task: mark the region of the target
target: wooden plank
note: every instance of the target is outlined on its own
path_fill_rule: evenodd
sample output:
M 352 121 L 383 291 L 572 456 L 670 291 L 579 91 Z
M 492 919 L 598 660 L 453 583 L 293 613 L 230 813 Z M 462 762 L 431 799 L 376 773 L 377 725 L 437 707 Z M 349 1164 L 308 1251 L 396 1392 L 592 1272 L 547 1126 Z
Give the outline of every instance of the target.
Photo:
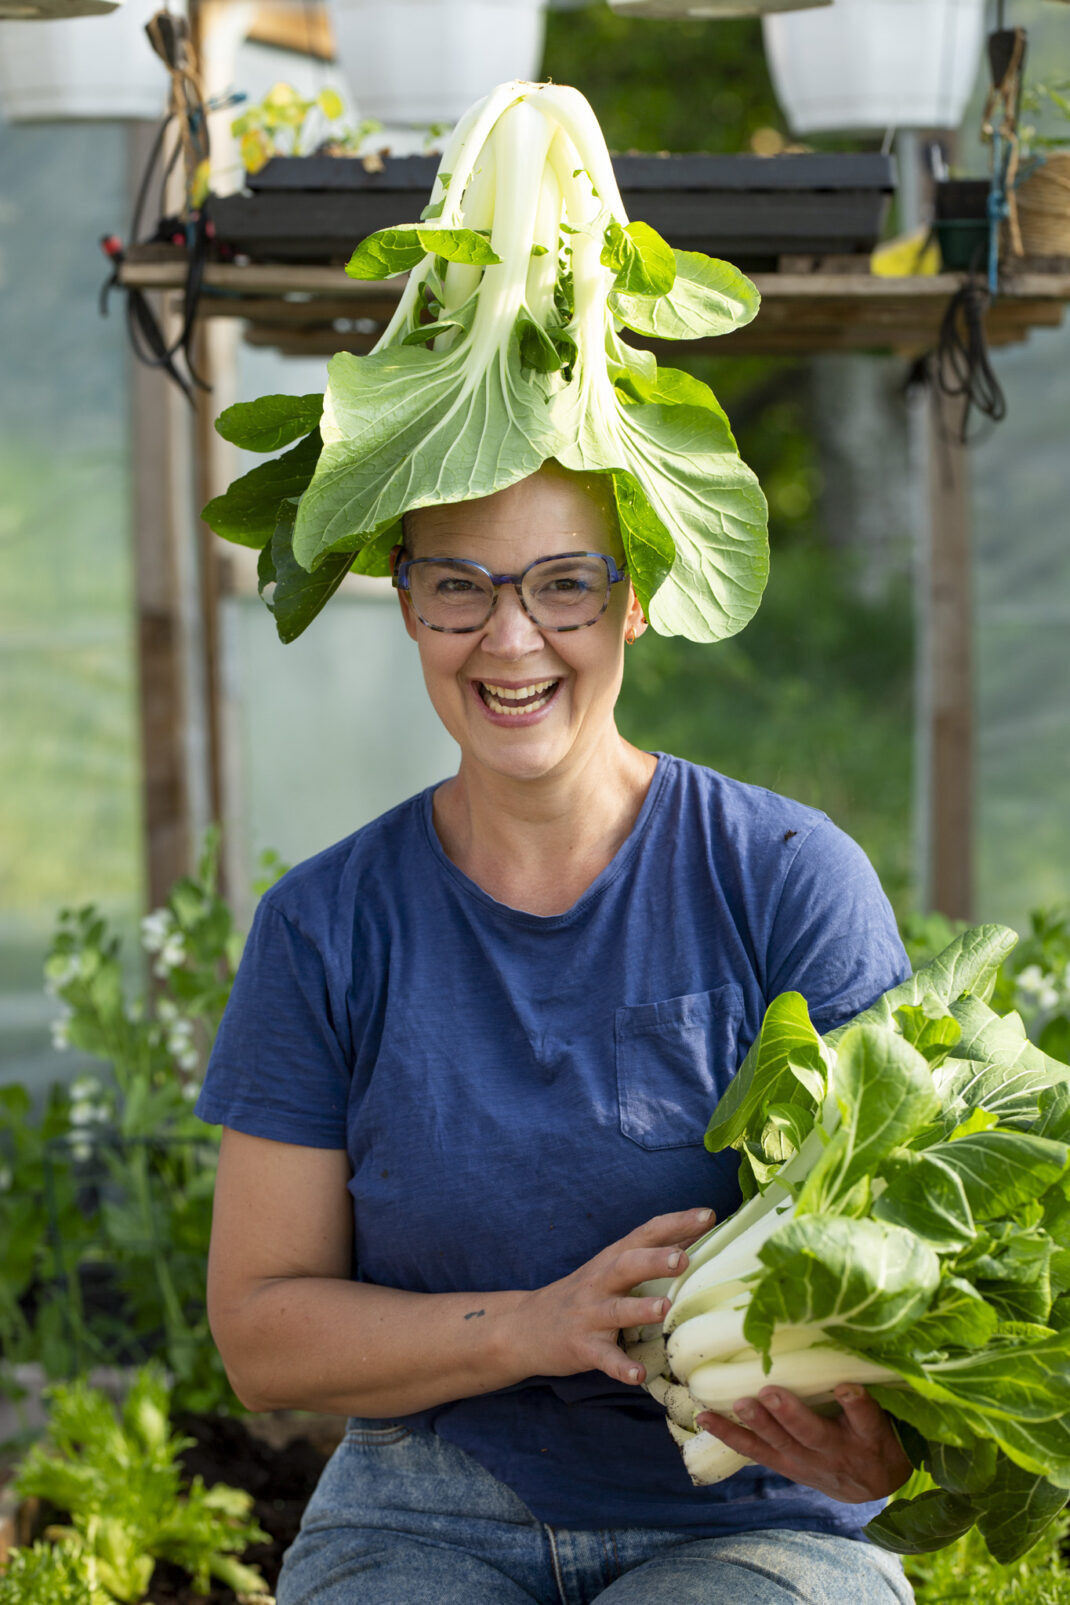
M 790 273 L 770 272 L 753 274 L 753 281 L 766 301 L 859 301 L 864 303 L 944 301 L 963 284 L 963 275 L 951 273 L 922 277 L 891 278 L 853 273 Z M 204 270 L 205 289 L 253 295 L 342 295 L 348 299 L 400 297 L 405 278 L 376 282 L 348 279 L 342 267 L 307 263 L 278 264 L 209 262 Z M 130 252 L 119 277 L 122 284 L 145 289 L 183 288 L 186 280 L 185 252 L 164 246 L 150 253 Z M 1009 300 L 1070 301 L 1070 273 L 1008 275 L 996 305 Z

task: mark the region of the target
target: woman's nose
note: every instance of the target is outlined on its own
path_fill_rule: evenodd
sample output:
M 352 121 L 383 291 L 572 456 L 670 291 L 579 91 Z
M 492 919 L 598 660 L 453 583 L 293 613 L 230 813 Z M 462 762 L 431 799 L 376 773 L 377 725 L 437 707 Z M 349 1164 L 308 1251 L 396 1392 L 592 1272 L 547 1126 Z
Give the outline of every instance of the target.
M 482 646 L 488 653 L 506 658 L 521 657 L 539 649 L 543 643 L 543 636 L 539 628 L 525 611 L 514 587 L 507 585 L 498 590 L 496 603 L 483 632 Z

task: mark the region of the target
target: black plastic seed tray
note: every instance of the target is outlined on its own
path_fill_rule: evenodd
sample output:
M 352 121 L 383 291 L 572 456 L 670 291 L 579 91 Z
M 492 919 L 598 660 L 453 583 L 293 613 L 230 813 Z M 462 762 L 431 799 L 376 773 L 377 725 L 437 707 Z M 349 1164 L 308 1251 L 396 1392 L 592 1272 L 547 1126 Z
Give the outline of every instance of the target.
M 675 246 L 724 257 L 752 270 L 775 267 L 780 255 L 832 255 L 868 253 L 878 241 L 895 184 L 894 159 L 875 153 L 802 154 L 769 157 L 702 155 L 623 155 L 612 158 L 628 216 L 646 221 Z M 428 156 L 384 157 L 382 170 L 369 172 L 358 157 L 275 158 L 247 180 L 248 193 L 209 200 L 217 241 L 256 260 L 311 263 L 345 261 L 359 240 L 378 229 L 417 219 L 430 193 L 439 158 Z

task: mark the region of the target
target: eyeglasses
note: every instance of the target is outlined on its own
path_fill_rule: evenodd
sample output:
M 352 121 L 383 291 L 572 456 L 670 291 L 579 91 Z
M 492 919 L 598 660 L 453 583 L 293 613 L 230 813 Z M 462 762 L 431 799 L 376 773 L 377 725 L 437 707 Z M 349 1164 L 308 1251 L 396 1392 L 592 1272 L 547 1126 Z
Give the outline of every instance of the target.
M 484 627 L 495 608 L 500 587 L 512 584 L 525 613 L 540 629 L 563 632 L 594 624 L 607 608 L 612 586 L 628 577 L 608 555 L 583 551 L 564 553 L 537 559 L 518 574 L 495 575 L 478 563 L 463 559 L 443 558 L 402 559 L 392 576 L 395 587 L 408 592 L 418 618 L 427 628 L 448 633 L 469 633 Z

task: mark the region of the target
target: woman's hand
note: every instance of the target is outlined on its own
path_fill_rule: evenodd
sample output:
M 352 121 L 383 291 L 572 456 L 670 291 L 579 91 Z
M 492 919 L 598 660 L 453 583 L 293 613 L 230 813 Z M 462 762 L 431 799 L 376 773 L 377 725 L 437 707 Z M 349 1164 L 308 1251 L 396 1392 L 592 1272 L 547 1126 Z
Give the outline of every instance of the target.
M 713 1211 L 698 1209 L 654 1217 L 608 1247 L 565 1278 L 521 1296 L 514 1312 L 515 1345 L 531 1375 L 565 1376 L 597 1369 L 619 1382 L 637 1384 L 645 1380 L 644 1368 L 629 1358 L 617 1344 L 620 1329 L 661 1322 L 668 1310 L 668 1299 L 630 1296 L 631 1289 L 644 1281 L 676 1276 L 687 1266 L 686 1248 L 713 1225 Z
M 833 1418 L 818 1415 L 785 1389 L 763 1388 L 757 1398 L 740 1399 L 733 1407 L 741 1425 L 713 1412 L 699 1413 L 696 1422 L 739 1453 L 781 1475 L 845 1503 L 861 1503 L 889 1496 L 905 1482 L 913 1469 L 885 1412 L 860 1385 L 846 1384 L 834 1390 L 844 1414 Z

